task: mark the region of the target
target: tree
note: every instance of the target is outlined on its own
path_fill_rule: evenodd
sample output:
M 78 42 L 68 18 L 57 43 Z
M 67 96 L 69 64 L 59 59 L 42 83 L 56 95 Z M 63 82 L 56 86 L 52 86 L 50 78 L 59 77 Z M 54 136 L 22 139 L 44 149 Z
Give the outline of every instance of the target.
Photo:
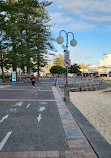
M 2 33 L 3 37 L 4 37 L 2 42 L 6 44 L 6 49 L 7 53 L 8 65 L 9 63 L 11 67 L 12 66 L 13 69 L 15 72 L 18 65 L 18 58 L 19 60 L 18 53 L 19 39 L 20 35 L 20 31 L 17 25 L 17 16 L 18 8 L 10 1 L 12 0 L 8 1 L 10 2 L 4 1 L 1 2 L 0 15 L 1 15 L 3 20 L 1 24 L 0 30 Z
M 71 67 L 69 69 L 69 73 L 79 73 L 82 72 L 78 69 L 80 69 L 80 66 L 79 65 L 75 63 L 76 64 L 71 65 Z
M 64 56 L 62 54 L 58 54 L 54 61 L 54 65 L 64 66 L 63 65 Z
M 21 9 L 20 16 L 21 14 L 24 18 L 21 17 L 21 19 L 18 24 L 20 24 L 21 31 L 23 40 L 22 39 L 22 44 L 24 40 L 27 46 L 26 52 L 24 52 L 26 65 L 27 69 L 27 72 L 30 72 L 31 68 L 33 70 L 37 70 L 39 77 L 39 72 L 41 67 L 45 66 L 46 62 L 44 56 L 47 52 L 48 49 L 54 49 L 52 42 L 52 36 L 49 28 L 47 25 L 48 20 L 49 22 L 49 18 L 45 8 L 51 4 L 51 2 L 45 1 L 44 1 L 40 3 L 36 0 L 20 0 L 19 3 Z
M 54 74 L 64 74 L 66 70 L 64 67 L 58 65 L 56 66 L 52 66 L 50 70 L 51 73 Z
M 8 1 L 4 1 L 0 2 L 0 7 L 1 5 L 0 12 L 0 32 L 1 30 L 3 34 L 4 32 L 4 41 L 7 41 L 7 55 L 8 63 L 12 66 L 14 71 L 15 71 L 17 67 L 20 67 L 24 72 L 24 68 L 27 67 L 27 72 L 30 72 L 30 70 L 37 70 L 39 76 L 40 67 L 45 66 L 46 62 L 45 57 L 44 59 L 44 54 L 47 54 L 48 49 L 54 50 L 54 47 L 52 43 L 53 39 L 50 31 L 50 27 L 47 24 L 49 20 L 48 14 L 46 10 L 46 7 L 50 5 L 53 2 L 44 1 L 40 2 L 37 0 L 6 0 Z
M 2 82 L 5 82 L 5 76 L 4 69 L 3 69 L 5 65 L 4 51 L 3 50 L 2 45 L 0 40 L 0 64 L 2 72 Z
M 7 65 L 5 61 L 6 61 L 6 56 L 5 58 L 6 53 L 5 49 L 6 47 L 5 46 L 4 37 L 5 33 L 4 29 L 6 28 L 5 21 L 6 16 L 5 15 L 3 12 L 3 7 L 5 10 L 4 6 L 4 2 L 2 1 L 0 1 L 0 64 L 2 71 L 2 82 L 5 82 L 5 78 L 4 67 Z
M 83 69 L 88 69 L 89 67 L 90 66 L 82 62 L 83 63 L 79 64 L 80 68 Z

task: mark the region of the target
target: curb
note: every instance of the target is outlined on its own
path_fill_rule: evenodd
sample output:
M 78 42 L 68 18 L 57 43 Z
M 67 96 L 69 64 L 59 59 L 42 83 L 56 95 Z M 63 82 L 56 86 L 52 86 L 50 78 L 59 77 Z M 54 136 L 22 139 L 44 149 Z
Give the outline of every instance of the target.
M 95 151 L 99 158 L 111 158 L 111 146 L 105 139 L 96 129 L 86 118 L 76 107 L 70 100 L 65 102 L 70 112 L 75 119 L 80 128 L 84 134 L 86 138 L 90 144 L 94 151 Z M 63 99 L 63 95 L 59 87 L 57 89 L 59 93 L 62 97 Z

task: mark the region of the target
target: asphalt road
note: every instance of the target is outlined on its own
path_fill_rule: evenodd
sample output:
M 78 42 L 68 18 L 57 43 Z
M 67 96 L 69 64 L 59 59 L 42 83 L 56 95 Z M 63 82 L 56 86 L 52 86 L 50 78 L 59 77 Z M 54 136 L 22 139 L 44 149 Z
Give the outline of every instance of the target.
M 68 149 L 68 145 L 66 144 L 65 137 L 62 125 L 57 107 L 56 103 L 51 86 L 54 86 L 54 81 L 52 80 L 41 80 L 41 81 L 35 83 L 35 88 L 32 88 L 31 83 L 19 84 L 13 85 L 9 87 L 0 89 L 0 151 L 41 151 L 46 150 L 44 151 L 57 150 L 66 150 Z

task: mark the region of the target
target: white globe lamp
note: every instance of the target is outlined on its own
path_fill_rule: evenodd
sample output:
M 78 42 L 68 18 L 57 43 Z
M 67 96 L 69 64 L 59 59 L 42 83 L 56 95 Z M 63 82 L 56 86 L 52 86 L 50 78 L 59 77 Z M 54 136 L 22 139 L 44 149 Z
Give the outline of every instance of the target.
M 73 38 L 70 42 L 71 47 L 72 46 L 76 46 L 77 45 L 77 41 L 74 39 Z
M 56 40 L 58 44 L 62 44 L 64 42 L 64 38 L 61 36 L 59 36 Z

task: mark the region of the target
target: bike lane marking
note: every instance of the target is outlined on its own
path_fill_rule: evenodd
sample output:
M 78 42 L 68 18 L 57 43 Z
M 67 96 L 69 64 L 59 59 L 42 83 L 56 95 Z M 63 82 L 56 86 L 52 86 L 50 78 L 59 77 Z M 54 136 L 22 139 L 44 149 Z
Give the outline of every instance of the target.
M 38 123 L 40 121 L 42 117 L 41 118 L 41 114 L 39 114 L 38 118 L 37 116 Z
M 1 151 L 3 147 L 12 133 L 12 131 L 9 132 L 5 135 L 7 136 L 5 136 L 0 144 L 0 151 Z
M 0 122 L 2 122 L 6 119 L 7 119 L 9 115 L 8 114 L 6 115 L 4 117 L 3 116 L 1 121 L 0 119 Z
M 29 108 L 31 104 L 30 103 L 25 107 L 28 108 Z

